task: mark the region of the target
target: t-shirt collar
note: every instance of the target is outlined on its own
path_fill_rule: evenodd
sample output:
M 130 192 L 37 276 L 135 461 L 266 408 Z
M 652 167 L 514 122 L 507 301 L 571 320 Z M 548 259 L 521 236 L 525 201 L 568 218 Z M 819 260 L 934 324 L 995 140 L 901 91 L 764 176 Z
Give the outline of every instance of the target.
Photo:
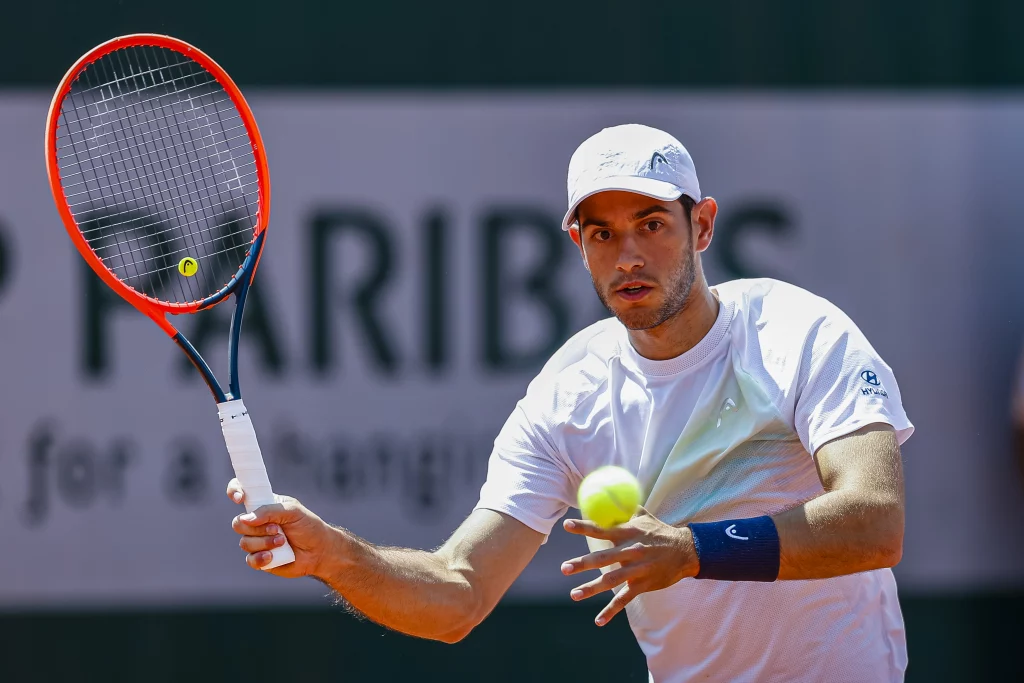
M 720 301 L 718 315 L 714 324 L 707 334 L 693 348 L 674 358 L 663 360 L 651 360 L 640 355 L 633 347 L 629 340 L 628 333 L 624 327 L 623 354 L 646 376 L 665 376 L 677 374 L 698 365 L 712 354 L 725 340 L 732 321 L 735 305 L 733 301 Z

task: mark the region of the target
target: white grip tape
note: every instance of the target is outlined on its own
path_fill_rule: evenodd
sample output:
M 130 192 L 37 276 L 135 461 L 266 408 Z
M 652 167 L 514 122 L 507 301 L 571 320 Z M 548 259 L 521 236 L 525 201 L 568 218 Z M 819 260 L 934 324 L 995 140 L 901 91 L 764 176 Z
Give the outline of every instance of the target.
M 244 503 L 247 511 L 252 511 L 259 507 L 278 502 L 271 487 L 261 452 L 249 414 L 241 399 L 237 399 L 217 404 L 224 438 L 236 477 L 241 484 L 244 494 Z M 293 562 L 295 558 L 292 548 L 286 541 L 285 545 L 272 550 L 273 559 L 263 570 L 270 569 Z

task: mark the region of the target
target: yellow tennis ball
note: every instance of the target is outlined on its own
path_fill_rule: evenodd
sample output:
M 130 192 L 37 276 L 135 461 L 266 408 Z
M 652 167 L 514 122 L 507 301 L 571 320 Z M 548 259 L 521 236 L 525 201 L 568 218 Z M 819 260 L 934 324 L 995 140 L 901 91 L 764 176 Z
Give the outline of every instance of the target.
M 628 521 L 636 512 L 641 503 L 642 491 L 638 481 L 629 471 L 617 466 L 603 466 L 590 473 L 581 483 L 578 493 L 578 505 L 584 517 L 604 528 L 609 528 Z
M 189 257 L 185 257 L 178 263 L 178 269 L 181 274 L 187 277 L 191 277 L 196 273 L 198 264 L 194 258 Z

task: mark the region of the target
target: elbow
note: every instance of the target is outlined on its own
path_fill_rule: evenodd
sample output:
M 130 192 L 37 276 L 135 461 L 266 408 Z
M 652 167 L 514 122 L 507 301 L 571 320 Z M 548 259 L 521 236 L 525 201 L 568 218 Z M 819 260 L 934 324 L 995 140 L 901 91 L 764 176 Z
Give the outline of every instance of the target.
M 448 644 L 454 644 L 459 642 L 468 636 L 476 625 L 470 625 L 444 634 L 438 638 L 439 641 Z
M 473 617 L 469 617 L 460 621 L 455 628 L 440 635 L 437 640 L 447 644 L 455 644 L 465 639 L 482 620 Z
M 878 524 L 879 534 L 876 549 L 876 555 L 879 568 L 890 568 L 895 566 L 901 561 L 903 552 L 904 526 L 904 513 L 902 504 L 889 507 Z
M 447 644 L 454 644 L 464 639 L 480 624 L 491 610 L 484 604 L 479 595 L 471 588 L 467 592 L 463 606 L 457 613 L 451 623 L 451 628 L 436 638 L 438 640 Z
M 879 568 L 891 568 L 896 566 L 902 559 L 902 536 L 899 540 L 888 543 L 881 548 L 879 552 Z

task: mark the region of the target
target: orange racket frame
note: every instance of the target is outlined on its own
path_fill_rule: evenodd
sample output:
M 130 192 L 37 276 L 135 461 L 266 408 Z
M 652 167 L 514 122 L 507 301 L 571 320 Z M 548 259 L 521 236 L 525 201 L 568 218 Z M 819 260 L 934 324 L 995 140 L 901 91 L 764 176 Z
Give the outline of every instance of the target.
M 167 314 L 195 313 L 218 303 L 226 297 L 243 277 L 253 278 L 257 264 L 241 268 L 218 293 L 202 300 L 184 303 L 165 302 L 149 296 L 127 285 L 110 272 L 86 241 L 72 213 L 62 187 L 57 156 L 57 133 L 62 103 L 75 81 L 89 64 L 119 49 L 140 46 L 153 46 L 172 50 L 196 62 L 210 73 L 224 89 L 235 106 L 244 124 L 255 160 L 258 185 L 258 208 L 253 240 L 254 245 L 268 226 L 270 205 L 270 186 L 269 171 L 262 138 L 251 110 L 240 90 L 223 68 L 204 52 L 184 41 L 168 36 L 156 34 L 133 34 L 112 39 L 97 46 L 80 58 L 69 70 L 61 81 L 51 102 L 46 123 L 45 155 L 48 178 L 57 208 L 65 227 L 75 246 L 92 269 L 109 287 L 152 320 L 172 338 L 179 332 L 166 317 Z

